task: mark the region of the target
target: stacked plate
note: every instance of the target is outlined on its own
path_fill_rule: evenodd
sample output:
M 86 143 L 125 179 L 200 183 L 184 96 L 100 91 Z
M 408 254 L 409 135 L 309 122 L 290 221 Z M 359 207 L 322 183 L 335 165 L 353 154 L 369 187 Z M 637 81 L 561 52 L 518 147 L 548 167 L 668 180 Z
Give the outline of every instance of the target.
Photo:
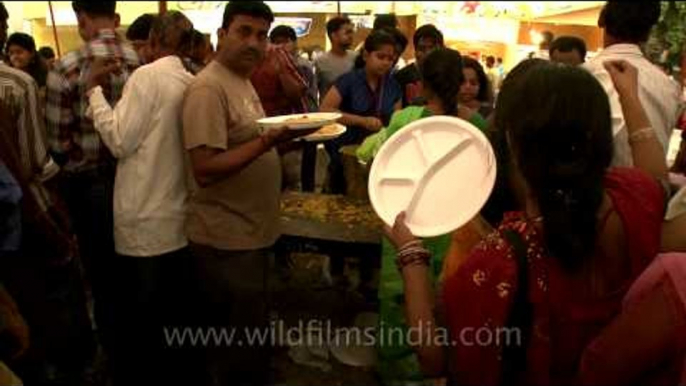
M 291 130 L 308 130 L 322 127 L 336 123 L 336 121 L 342 117 L 341 113 L 335 113 L 319 112 L 317 113 L 295 114 L 271 117 L 259 119 L 257 122 L 259 124 L 265 129 L 277 128 L 286 126 Z
M 265 130 L 287 126 L 291 130 L 309 130 L 319 128 L 320 130 L 301 139 L 313 142 L 334 139 L 340 136 L 346 132 L 346 127 L 335 122 L 343 116 L 339 113 L 319 112 L 314 113 L 296 114 L 264 118 L 256 122 Z

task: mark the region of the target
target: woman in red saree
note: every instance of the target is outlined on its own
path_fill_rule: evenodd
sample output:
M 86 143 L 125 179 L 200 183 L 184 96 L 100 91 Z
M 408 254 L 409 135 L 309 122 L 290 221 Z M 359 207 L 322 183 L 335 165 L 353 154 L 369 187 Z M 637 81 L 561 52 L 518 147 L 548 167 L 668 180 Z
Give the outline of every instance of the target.
M 524 211 L 508 213 L 496 231 L 481 242 L 452 276 L 446 278 L 441 298 L 437 300 L 428 285 L 425 264 L 428 258 L 404 224 L 402 213 L 388 233 L 400 251 L 398 261 L 405 282 L 407 321 L 422 333 L 422 342 L 415 346 L 424 371 L 429 375 L 447 375 L 451 384 L 470 385 L 524 384 L 530 385 L 591 384 L 600 379 L 618 379 L 602 366 L 589 365 L 588 359 L 605 360 L 599 353 L 621 357 L 624 344 L 634 350 L 632 339 L 611 339 L 611 350 L 602 339 L 608 326 L 622 313 L 622 301 L 630 286 L 658 253 L 666 193 L 658 181 L 667 179 L 665 156 L 638 98 L 636 69 L 624 61 L 605 63 L 622 102 L 636 169 L 610 168 L 613 147 L 609 103 L 603 88 L 591 75 L 580 69 L 551 64 L 541 64 L 517 81 L 504 85 L 495 117 L 502 124 L 513 159 L 513 185 Z M 677 384 L 684 362 L 666 360 L 651 364 L 653 351 L 646 351 L 642 369 L 628 382 L 651 381 L 655 384 Z M 652 331 L 657 317 L 645 322 L 639 318 L 611 333 L 615 338 L 629 331 L 640 333 Z M 680 311 L 665 315 L 666 334 L 673 334 L 686 324 L 682 305 Z M 436 303 L 450 336 L 449 348 L 434 338 L 441 335 L 433 314 Z M 672 339 L 669 347 L 657 347 L 674 355 L 684 352 L 684 340 Z M 595 341 L 597 350 L 585 351 Z

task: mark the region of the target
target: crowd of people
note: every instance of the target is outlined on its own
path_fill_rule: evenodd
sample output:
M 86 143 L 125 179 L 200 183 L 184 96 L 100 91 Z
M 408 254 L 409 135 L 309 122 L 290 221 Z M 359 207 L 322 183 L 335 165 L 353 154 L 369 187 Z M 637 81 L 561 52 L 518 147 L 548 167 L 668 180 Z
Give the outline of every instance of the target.
M 286 165 L 299 163 L 300 138 L 315 130 L 260 129 L 256 121 L 263 117 L 320 111 L 339 112 L 347 133 L 325 144 L 329 160 L 326 193 L 345 194 L 348 186 L 340 150 L 354 144 L 359 161 L 369 163 L 388 139 L 409 123 L 434 115 L 459 116 L 486 134 L 495 151 L 499 173 L 493 193 L 480 215 L 453 233 L 422 241 L 411 234 L 401 213 L 383 240 L 378 297 L 382 324 L 433 336 L 444 326 L 454 338 L 469 328 L 517 328 L 523 339 L 516 345 L 436 345 L 432 339 L 379 347 L 378 375 L 383 385 L 428 384 L 435 378 L 448 378 L 448 384 L 675 384 L 686 381 L 686 140 L 670 170 L 666 155 L 674 128 L 685 123 L 682 88 L 648 60 L 640 49 L 660 15 L 660 3 L 607 2 L 599 17 L 605 48 L 588 62 L 582 38 L 545 34 L 542 50 L 504 74 L 502 59 L 489 56 L 485 65 L 448 47 L 441 31 L 434 25 L 419 26 L 411 38 L 416 60 L 404 66 L 400 61 L 410 42 L 392 15 L 382 15 L 356 51 L 353 23 L 343 15 L 330 19 L 325 28 L 332 47 L 312 62 L 298 55 L 297 33 L 289 26 L 272 26 L 275 17 L 265 2 L 230 2 L 225 6 L 216 49 L 181 11 L 141 15 L 121 37 L 115 1 L 72 1 L 83 46 L 58 58 L 47 46 L 38 50 L 31 35 L 7 32 L 8 11 L 0 4 L 0 160 L 0 384 L 82 385 L 98 349 L 104 351 L 114 385 L 268 385 L 270 346 L 168 348 L 163 330 L 169 326 L 264 328 L 269 324 L 274 246 L 279 236 L 280 195 L 285 188 L 298 188 L 300 175 Z

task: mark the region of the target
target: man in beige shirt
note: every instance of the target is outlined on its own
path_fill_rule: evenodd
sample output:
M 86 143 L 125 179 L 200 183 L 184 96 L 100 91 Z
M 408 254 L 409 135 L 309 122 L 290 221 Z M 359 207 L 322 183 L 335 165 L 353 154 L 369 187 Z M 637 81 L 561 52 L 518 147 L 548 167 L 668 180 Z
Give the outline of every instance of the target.
M 268 289 L 266 280 L 272 246 L 279 236 L 279 214 L 281 179 L 281 168 L 276 146 L 312 132 L 297 132 L 278 129 L 261 134 L 256 121 L 265 116 L 259 98 L 250 81 L 251 75 L 264 58 L 267 46 L 267 35 L 274 16 L 268 6 L 261 2 L 243 2 L 231 1 L 225 8 L 222 27 L 218 31 L 221 47 L 215 58 L 196 78 L 187 91 L 184 103 L 183 118 L 184 144 L 189 153 L 192 172 L 196 185 L 191 191 L 186 231 L 199 268 L 201 294 L 206 310 L 203 326 L 237 328 L 233 344 L 211 349 L 209 363 L 211 375 L 222 384 L 263 384 L 269 361 L 265 348 L 241 342 L 244 329 L 266 328 L 268 321 Z

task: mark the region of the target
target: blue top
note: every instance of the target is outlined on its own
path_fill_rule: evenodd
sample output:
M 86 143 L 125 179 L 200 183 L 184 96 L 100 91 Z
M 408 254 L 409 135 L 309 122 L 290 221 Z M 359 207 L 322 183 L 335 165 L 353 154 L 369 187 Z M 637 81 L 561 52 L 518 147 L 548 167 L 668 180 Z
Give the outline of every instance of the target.
M 19 185 L 5 165 L 0 160 L 0 256 L 4 252 L 15 251 L 19 249 L 21 238 L 21 229 L 20 202 L 22 195 L 21 189 Z
M 376 91 L 372 91 L 367 81 L 364 68 L 360 69 L 355 69 L 341 76 L 336 80 L 335 85 L 342 98 L 339 110 L 346 113 L 369 117 L 377 117 L 383 122 L 384 126 L 387 126 L 394 111 L 394 105 L 402 99 L 402 91 L 400 86 L 392 75 L 385 76 L 380 86 Z

